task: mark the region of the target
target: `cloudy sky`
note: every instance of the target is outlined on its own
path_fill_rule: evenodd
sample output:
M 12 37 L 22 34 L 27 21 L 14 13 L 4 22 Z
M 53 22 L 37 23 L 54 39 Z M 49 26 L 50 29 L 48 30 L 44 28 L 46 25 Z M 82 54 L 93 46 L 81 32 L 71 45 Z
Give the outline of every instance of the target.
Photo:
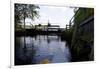
M 65 28 L 67 23 L 68 25 L 69 23 L 70 18 L 71 19 L 74 14 L 74 10 L 73 12 L 74 8 L 66 7 L 50 6 L 38 6 L 40 7 L 39 12 L 40 17 L 37 19 L 35 19 L 34 24 L 37 25 L 38 24 L 47 25 L 48 22 L 48 20 L 51 25 L 60 25 L 61 28 Z M 30 21 L 28 18 L 26 21 Z

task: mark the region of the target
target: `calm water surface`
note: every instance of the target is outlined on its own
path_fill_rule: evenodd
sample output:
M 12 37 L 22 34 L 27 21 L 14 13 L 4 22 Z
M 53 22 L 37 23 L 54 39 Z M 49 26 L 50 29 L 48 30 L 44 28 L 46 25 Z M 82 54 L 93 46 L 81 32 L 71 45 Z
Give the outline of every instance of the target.
M 15 40 L 15 65 L 20 65 L 35 64 L 39 64 L 52 63 L 56 63 L 69 62 L 71 57 L 70 58 L 70 54 L 68 46 L 66 41 L 61 41 L 61 40 L 60 36 L 54 35 L 36 35 L 38 36 L 30 37 L 23 37 L 25 36 L 21 37 L 16 37 Z

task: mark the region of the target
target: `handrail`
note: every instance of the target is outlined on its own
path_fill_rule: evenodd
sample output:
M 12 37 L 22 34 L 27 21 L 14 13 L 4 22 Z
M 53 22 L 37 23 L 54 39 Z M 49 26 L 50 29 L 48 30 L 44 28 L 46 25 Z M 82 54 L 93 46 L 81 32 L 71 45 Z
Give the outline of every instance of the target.
M 79 10 L 79 8 L 70 20 L 69 22 L 69 26 L 71 26 L 74 20 L 75 15 L 78 13 Z

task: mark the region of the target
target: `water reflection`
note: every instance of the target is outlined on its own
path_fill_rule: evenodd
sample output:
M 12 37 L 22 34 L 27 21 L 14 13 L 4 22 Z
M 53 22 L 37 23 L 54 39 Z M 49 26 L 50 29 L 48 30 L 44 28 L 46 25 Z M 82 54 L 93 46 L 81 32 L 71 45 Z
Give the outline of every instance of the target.
M 60 37 L 56 35 L 38 35 L 34 37 L 16 37 L 15 40 L 15 65 L 19 65 L 32 64 L 39 64 L 43 63 L 41 64 L 50 63 L 54 63 L 69 62 L 70 60 L 70 54 L 68 46 L 66 46 L 66 42 L 65 41 L 61 41 Z

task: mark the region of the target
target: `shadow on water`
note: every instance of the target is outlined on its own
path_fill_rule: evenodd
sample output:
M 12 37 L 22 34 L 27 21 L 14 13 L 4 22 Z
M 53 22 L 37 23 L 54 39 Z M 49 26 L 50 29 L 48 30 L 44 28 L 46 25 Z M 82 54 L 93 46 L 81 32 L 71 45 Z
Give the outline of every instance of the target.
M 68 46 L 66 41 L 62 41 L 60 36 L 54 35 L 37 35 L 33 37 L 27 36 L 25 36 L 15 37 L 15 65 L 21 65 L 36 64 L 43 64 L 52 63 L 56 63 L 69 62 L 71 57 Z

